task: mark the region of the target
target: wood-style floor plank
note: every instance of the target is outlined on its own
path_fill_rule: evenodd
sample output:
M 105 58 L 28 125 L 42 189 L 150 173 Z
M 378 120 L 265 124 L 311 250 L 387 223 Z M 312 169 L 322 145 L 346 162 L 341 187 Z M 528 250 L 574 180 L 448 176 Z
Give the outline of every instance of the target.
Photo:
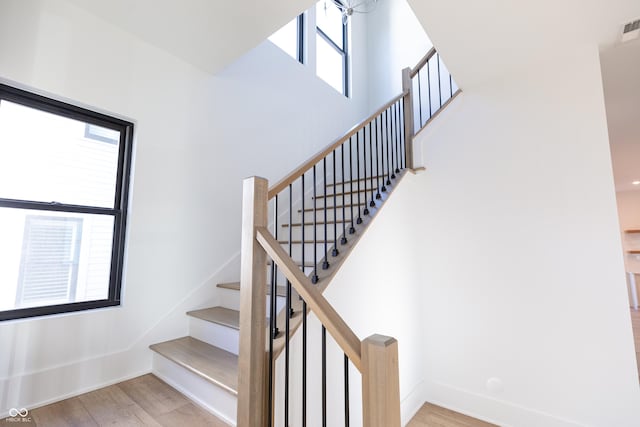
M 406 427 L 495 427 L 493 424 L 487 423 L 447 409 L 429 403 L 425 403 Z
M 87 427 L 110 426 L 126 427 L 141 426 L 184 426 L 197 427 L 201 426 L 228 427 L 228 425 L 192 402 L 177 391 L 153 375 L 149 374 L 33 410 L 29 414 L 37 427 Z

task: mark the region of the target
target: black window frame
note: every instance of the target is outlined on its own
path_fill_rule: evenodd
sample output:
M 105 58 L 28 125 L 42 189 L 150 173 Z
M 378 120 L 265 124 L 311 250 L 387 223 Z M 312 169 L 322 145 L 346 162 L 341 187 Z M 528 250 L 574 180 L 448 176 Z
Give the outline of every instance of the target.
M 107 299 L 95 300 L 16 309 L 0 311 L 0 321 L 67 313 L 121 305 L 121 296 L 124 262 L 125 243 L 130 180 L 134 124 L 124 120 L 14 87 L 0 83 L 0 99 L 63 117 L 119 131 L 120 136 L 116 180 L 116 185 L 113 208 L 109 208 L 59 203 L 54 201 L 48 202 L 0 198 L 0 208 L 13 208 L 37 211 L 47 211 L 80 213 L 112 216 L 114 225 L 112 241 L 111 262 L 108 295 Z
M 349 19 L 342 19 L 342 48 L 318 26 L 316 21 L 316 34 L 320 35 L 322 39 L 326 41 L 329 45 L 331 47 L 342 56 L 343 78 L 343 95 L 346 97 L 350 97 L 349 73 L 349 59 L 348 36 L 348 31 Z M 343 10 L 339 6 L 344 7 L 344 4 L 339 0 L 325 0 L 333 3 L 339 10 Z M 316 54 L 316 62 L 318 60 Z
M 304 35 L 305 13 L 303 12 L 296 18 L 297 24 L 297 59 L 301 64 L 305 63 L 304 59 L 305 54 L 304 43 L 305 38 Z

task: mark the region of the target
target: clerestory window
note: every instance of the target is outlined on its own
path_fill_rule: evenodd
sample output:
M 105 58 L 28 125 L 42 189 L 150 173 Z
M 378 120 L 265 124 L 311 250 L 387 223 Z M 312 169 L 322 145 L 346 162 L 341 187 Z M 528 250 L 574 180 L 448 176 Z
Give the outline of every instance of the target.
M 348 21 L 344 19 L 341 11 L 336 4 L 340 0 L 321 0 L 316 5 L 316 71 L 317 75 L 345 96 L 349 96 L 349 86 Z

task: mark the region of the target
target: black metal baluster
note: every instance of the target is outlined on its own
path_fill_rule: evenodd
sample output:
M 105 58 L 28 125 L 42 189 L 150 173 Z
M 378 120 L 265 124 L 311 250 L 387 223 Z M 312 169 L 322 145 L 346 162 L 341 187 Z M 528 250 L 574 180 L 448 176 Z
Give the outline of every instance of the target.
M 285 335 L 285 379 L 284 402 L 284 424 L 288 426 L 289 424 L 289 377 L 290 355 L 290 318 L 293 313 L 291 305 L 291 283 L 287 278 L 286 285 L 286 298 Z M 292 250 L 292 187 L 292 183 L 289 187 L 289 255 L 291 258 Z M 271 301 L 276 299 L 276 294 L 272 293 L 270 297 Z
M 363 127 L 363 162 L 364 172 L 363 176 L 364 186 L 364 204 L 363 215 L 369 215 L 369 211 L 367 203 L 367 176 L 366 141 L 366 129 L 367 128 Z M 370 122 L 369 124 L 369 133 L 370 131 Z
M 391 145 L 391 178 L 394 179 L 396 178 L 395 172 L 397 159 L 396 156 L 396 150 L 397 128 L 397 122 L 396 118 L 397 112 L 397 102 L 392 104 L 391 108 L 392 114 L 391 118 L 392 124 L 391 128 L 392 132 Z
M 277 326 L 275 323 L 276 305 L 274 300 L 272 298 L 270 306 L 270 313 L 273 324 L 271 329 L 273 338 L 276 338 L 279 333 Z M 278 203 L 279 197 L 277 194 L 274 199 L 274 236 L 277 241 L 278 238 Z M 273 292 L 277 287 L 278 267 L 275 262 L 276 261 L 271 261 L 272 267 L 271 286 Z
M 386 158 L 387 156 L 387 176 L 386 185 L 391 185 L 391 178 L 392 170 L 390 153 L 391 153 L 390 146 L 391 148 L 392 129 L 391 125 L 392 121 L 390 116 L 391 110 L 391 106 L 387 110 L 386 119 L 387 117 L 387 139 L 386 143 L 387 153 Z
M 381 164 L 382 173 L 381 179 L 382 183 L 381 192 L 385 192 L 387 191 L 385 179 L 385 144 L 388 139 L 387 134 L 388 128 L 387 123 L 387 119 L 388 115 L 386 110 L 380 114 L 381 122 L 381 135 L 379 160 Z
M 302 322 L 302 347 L 302 393 L 302 427 L 306 427 L 307 411 L 307 404 L 306 400 L 307 396 L 307 380 L 306 376 L 307 372 L 307 306 L 306 301 L 303 300 L 302 311 L 303 315 Z
M 344 404 L 345 414 L 345 427 L 349 427 L 350 423 L 349 397 L 349 360 L 346 354 L 344 354 L 344 390 L 345 396 L 344 394 L 345 400 Z
M 400 152 L 400 147 L 399 147 L 401 135 L 402 130 L 404 129 L 403 122 L 400 118 L 400 109 L 403 101 L 401 99 L 396 105 L 396 124 L 397 122 L 396 131 L 396 138 L 395 142 L 396 154 L 396 158 L 395 173 L 399 173 L 400 171 L 399 167 L 401 163 Z
M 355 233 L 354 222 L 353 189 L 354 182 L 353 177 L 353 155 L 352 140 L 352 136 L 349 139 L 349 154 L 350 158 L 349 162 L 350 176 L 350 211 L 351 219 L 349 231 L 350 235 Z
M 275 299 L 272 298 L 270 302 L 269 336 L 268 381 L 269 386 L 268 397 L 268 426 L 272 427 L 272 421 L 273 403 L 274 399 L 273 392 L 274 372 L 273 359 L 274 349 L 273 342 L 278 333 L 276 325 L 275 308 Z M 277 272 L 277 267 L 275 261 L 271 260 L 271 281 L 270 285 L 272 296 L 277 286 L 276 280 Z M 277 228 L 278 206 L 278 197 L 276 194 L 274 201 L 274 236 L 277 241 L 278 232 Z
M 302 426 L 306 427 L 306 367 L 307 359 L 306 355 L 307 345 L 307 310 L 306 301 L 303 300 L 302 305 L 302 353 Z M 302 226 L 301 236 L 301 240 L 305 242 L 305 214 L 304 216 L 305 208 L 305 173 L 303 173 L 301 177 L 301 184 L 302 188 L 301 191 L 302 215 L 301 228 Z M 306 265 L 305 250 L 305 245 L 303 244 L 301 249 L 302 267 L 303 273 Z
M 293 184 L 289 184 L 289 231 L 288 235 L 289 239 L 289 248 L 288 246 L 289 254 L 288 252 L 289 257 L 292 257 L 293 233 L 292 231 L 293 229 L 293 213 L 292 215 L 293 209 L 292 199 L 293 197 Z M 289 309 L 287 312 L 290 318 L 294 313 L 291 303 L 291 283 L 287 278 L 287 302 L 289 305 Z M 305 238 L 302 238 L 303 243 Z M 302 246 L 304 249 L 304 244 Z M 287 337 L 288 340 L 288 334 Z
M 380 170 L 380 157 L 379 142 L 380 138 L 382 131 L 381 133 L 382 120 L 378 121 L 378 117 L 382 118 L 380 114 L 380 116 L 376 117 L 376 145 L 375 143 L 376 149 L 376 177 L 377 187 L 376 199 L 381 199 L 380 188 L 381 188 L 380 183 L 380 179 L 381 175 Z M 380 126 L 377 124 L 380 123 Z
M 405 136 L 405 129 L 404 125 L 406 118 L 404 114 L 404 105 L 402 102 L 400 105 L 400 118 L 401 124 L 400 128 L 399 149 L 399 166 L 401 170 L 403 169 L 406 161 L 406 157 L 403 148 L 403 143 Z
M 374 179 L 375 179 L 373 169 L 373 155 L 374 157 L 373 148 L 372 135 L 373 135 L 371 127 L 373 122 L 369 122 L 368 127 L 369 125 L 369 137 L 370 159 L 371 182 L 371 200 L 369 204 L 370 207 L 375 207 L 374 194 L 375 193 L 374 186 L 375 188 Z
M 421 128 L 423 124 L 422 115 L 422 104 L 421 89 L 421 85 L 420 68 L 417 73 L 418 83 L 418 97 L 419 117 L 419 121 L 420 125 L 419 128 Z M 428 62 L 427 60 L 427 64 L 428 66 Z
M 317 273 L 317 266 L 318 264 L 317 255 L 317 194 L 316 166 L 316 164 L 313 167 L 313 252 L 314 256 L 313 269 L 314 267 L 313 274 L 311 280 L 313 284 L 317 283 L 319 279 Z M 305 219 L 304 214 L 304 210 L 303 213 L 303 224 Z
M 327 173 L 326 156 L 323 160 L 323 171 L 324 177 L 323 184 L 324 190 L 323 194 L 324 228 L 324 261 L 322 267 L 325 270 L 329 268 L 328 255 L 329 255 L 328 248 L 327 210 Z
M 357 195 L 358 209 L 358 217 L 356 223 L 361 225 L 363 221 L 361 217 L 361 197 L 360 174 L 360 151 L 359 147 L 360 139 L 360 134 L 359 130 L 356 134 L 356 161 L 357 167 L 356 171 L 357 187 L 358 197 Z
M 438 53 L 436 54 L 437 62 L 438 84 L 439 99 L 440 109 L 442 106 L 442 98 L 441 81 L 440 62 L 440 58 Z
M 331 254 L 335 257 L 339 255 L 338 247 L 337 242 L 338 242 L 337 235 L 337 198 L 336 175 L 336 152 L 334 149 L 332 154 L 333 160 L 333 185 L 334 217 L 334 246 Z M 345 192 L 344 187 L 342 191 L 344 196 L 342 196 L 343 202 L 343 206 L 345 202 Z M 325 204 L 327 201 L 325 198 Z
M 342 198 L 342 239 L 339 240 L 343 245 L 347 245 L 347 229 L 346 212 L 345 208 L 346 202 L 344 196 Z M 344 180 L 344 143 L 340 147 L 340 151 L 342 154 L 342 191 L 344 194 L 346 187 Z M 353 202 L 351 205 L 351 209 L 353 212 Z M 335 218 L 336 222 L 339 219 Z M 351 142 L 351 139 L 348 140 Z M 348 188 L 351 190 L 351 187 Z
M 326 393 L 327 389 L 326 378 L 326 329 L 323 324 L 322 329 L 322 426 L 325 427 L 327 426 L 327 398 Z
M 430 60 L 428 60 L 426 65 L 427 65 L 428 88 L 429 108 L 429 118 L 433 117 L 432 116 L 432 105 L 431 92 L 430 73 Z M 422 126 L 424 124 L 421 124 L 421 128 Z

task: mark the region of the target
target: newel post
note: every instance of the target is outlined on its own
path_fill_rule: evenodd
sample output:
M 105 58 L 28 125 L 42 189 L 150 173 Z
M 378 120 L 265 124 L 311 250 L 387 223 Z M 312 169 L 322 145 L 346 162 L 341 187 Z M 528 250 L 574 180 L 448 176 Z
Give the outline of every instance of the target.
M 408 93 L 403 99 L 404 123 L 405 146 L 406 164 L 407 168 L 414 169 L 413 158 L 413 146 L 414 128 L 413 105 L 413 87 L 411 75 L 411 68 L 406 68 L 402 70 L 402 83 L 403 91 Z
M 268 421 L 267 400 L 267 376 L 265 359 L 266 325 L 266 253 L 256 239 L 256 227 L 267 227 L 268 180 L 258 177 L 251 177 L 243 180 L 241 257 L 240 308 L 240 335 L 238 369 L 238 390 L 237 427 L 264 427 Z
M 363 425 L 369 427 L 401 427 L 400 408 L 398 358 L 398 341 L 394 338 L 375 334 L 362 341 L 361 351 L 363 414 Z

